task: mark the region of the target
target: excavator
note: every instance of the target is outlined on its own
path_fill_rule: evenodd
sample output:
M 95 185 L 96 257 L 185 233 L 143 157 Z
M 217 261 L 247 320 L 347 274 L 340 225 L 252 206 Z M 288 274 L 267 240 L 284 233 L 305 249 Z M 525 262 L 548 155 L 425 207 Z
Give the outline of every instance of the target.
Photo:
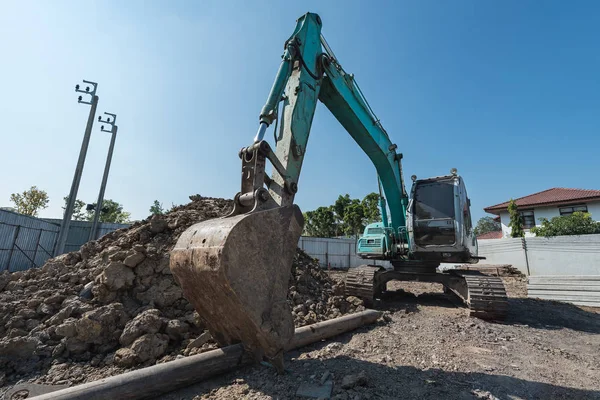
M 185 296 L 195 308 L 216 341 L 222 345 L 241 343 L 258 359 L 267 359 L 282 367 L 284 348 L 295 332 L 291 311 L 286 301 L 293 260 L 304 225 L 303 215 L 293 198 L 299 189 L 299 179 L 317 103 L 323 103 L 371 160 L 377 170 L 380 199 L 381 221 L 367 226 L 357 243 L 357 254 L 365 260 L 389 260 L 390 268 L 367 264 L 348 270 L 345 283 L 346 293 L 364 299 L 368 305 L 385 298 L 387 282 L 392 280 L 442 283 L 446 292 L 462 300 L 476 317 L 501 320 L 507 312 L 506 293 L 501 279 L 472 271 L 453 269 L 442 272 L 438 267 L 443 263 L 475 264 L 479 261 L 470 212 L 470 203 L 462 177 L 453 168 L 450 174 L 424 179 L 413 176 L 410 197 L 405 188 L 401 161 L 403 157 L 364 97 L 353 75 L 345 71 L 321 33 L 322 21 L 316 13 L 307 13 L 298 19 L 292 35 L 285 41 L 282 59 L 266 102 L 260 113 L 258 130 L 252 144 L 238 151 L 241 162 L 241 190 L 234 196 L 233 209 L 227 216 L 198 223 L 184 231 L 171 253 L 170 267 Z M 273 125 L 273 148 L 265 138 L 267 130 Z M 271 164 L 272 173 L 267 175 L 267 160 Z

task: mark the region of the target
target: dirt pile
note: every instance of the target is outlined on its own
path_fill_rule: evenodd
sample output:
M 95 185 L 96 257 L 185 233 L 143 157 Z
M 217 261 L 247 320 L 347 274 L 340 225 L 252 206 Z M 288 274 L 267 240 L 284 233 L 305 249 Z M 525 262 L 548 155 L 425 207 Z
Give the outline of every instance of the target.
M 288 302 L 291 306 L 295 324 L 298 327 L 338 317 L 344 314 L 363 311 L 365 308 L 361 299 L 353 296 L 345 297 L 343 283 L 333 281 L 326 271 L 321 268 L 309 255 L 298 249 L 294 259 L 292 274 L 289 285 Z
M 120 368 L 148 365 L 216 348 L 194 308 L 183 298 L 181 290 L 172 277 L 169 266 L 169 252 L 182 232 L 194 223 L 225 215 L 232 207 L 230 200 L 203 197 L 190 195 L 192 202 L 165 215 L 151 217 L 128 228 L 116 231 L 83 246 L 80 250 L 51 259 L 42 268 L 0 276 L 0 370 L 5 372 L 5 382 L 47 374 L 43 380 L 55 383 L 72 383 L 93 379 L 88 373 L 90 367 L 116 372 Z M 344 289 L 334 284 L 310 257 L 299 251 L 294 260 L 289 297 L 296 325 L 301 326 L 362 309 L 361 300 L 340 296 Z

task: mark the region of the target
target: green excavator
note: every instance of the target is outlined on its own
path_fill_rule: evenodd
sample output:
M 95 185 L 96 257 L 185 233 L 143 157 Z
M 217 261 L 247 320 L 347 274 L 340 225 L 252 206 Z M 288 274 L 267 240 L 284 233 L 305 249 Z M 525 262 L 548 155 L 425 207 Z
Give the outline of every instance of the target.
M 386 283 L 391 280 L 433 282 L 442 284 L 447 292 L 463 301 L 474 316 L 500 320 L 506 313 L 506 294 L 501 279 L 470 271 L 454 270 L 439 272 L 440 263 L 477 263 L 479 259 L 470 213 L 470 203 L 463 180 L 453 168 L 450 174 L 426 179 L 417 179 L 414 175 L 410 197 L 405 189 L 401 163 L 403 157 L 368 104 L 352 74 L 347 74 L 321 34 L 322 22 L 318 14 L 308 13 L 297 20 L 296 28 L 285 44 L 281 63 L 266 103 L 260 113 L 258 131 L 252 144 L 239 150 L 242 167 L 241 191 L 235 195 L 232 213 L 224 217 L 195 224 L 182 234 L 171 254 L 171 269 L 185 296 L 196 309 L 215 339 L 223 345 L 241 342 L 259 358 L 265 357 L 281 365 L 283 349 L 294 333 L 292 314 L 286 300 L 292 264 L 304 223 L 300 209 L 294 202 L 313 118 L 319 101 L 325 105 L 372 161 L 377 171 L 381 194 L 381 222 L 367 226 L 357 245 L 357 254 L 367 260 L 365 265 L 348 270 L 345 285 L 347 295 L 358 296 L 371 305 L 385 297 Z M 265 139 L 266 131 L 273 124 L 274 148 Z M 391 267 L 369 265 L 368 260 L 388 260 Z M 272 175 L 266 173 L 267 160 L 272 166 Z

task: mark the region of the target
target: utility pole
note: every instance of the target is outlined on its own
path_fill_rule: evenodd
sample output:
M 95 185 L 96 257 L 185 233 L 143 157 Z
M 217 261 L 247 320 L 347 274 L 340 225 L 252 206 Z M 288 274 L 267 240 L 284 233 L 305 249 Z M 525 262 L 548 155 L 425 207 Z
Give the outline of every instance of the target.
M 107 124 L 111 126 L 111 130 L 105 130 L 103 125 L 100 130 L 103 132 L 111 132 L 112 134 L 110 143 L 103 177 L 95 210 L 93 222 L 88 241 L 94 240 L 95 238 L 99 216 L 102 208 L 105 190 L 109 173 L 118 127 L 116 124 L 116 115 L 104 112 L 105 115 L 112 116 L 112 122 L 109 116 L 106 120 L 102 120 L 101 116 L 97 117 L 99 122 Z
M 93 86 L 86 86 L 85 90 L 81 90 L 79 85 L 75 85 L 75 91 L 87 95 L 91 97 L 90 101 L 84 101 L 81 95 L 78 98 L 78 103 L 86 104 L 91 106 L 82 144 L 67 204 L 61 225 L 58 238 L 54 252 L 54 257 L 63 253 L 66 242 L 72 215 L 84 166 L 86 156 L 99 98 L 96 94 L 97 87 L 97 83 L 83 80 L 83 82 Z

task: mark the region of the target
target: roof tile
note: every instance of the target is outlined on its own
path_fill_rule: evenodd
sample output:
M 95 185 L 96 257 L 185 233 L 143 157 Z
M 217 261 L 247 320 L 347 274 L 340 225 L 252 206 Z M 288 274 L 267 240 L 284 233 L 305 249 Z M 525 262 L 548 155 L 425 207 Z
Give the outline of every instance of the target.
M 502 231 L 491 231 L 493 232 L 488 232 L 480 235 L 476 237 L 479 240 L 496 239 L 500 239 L 504 236 L 503 235 Z
M 570 203 L 587 200 L 600 200 L 600 190 L 575 189 L 565 188 L 553 188 L 519 198 L 514 199 L 518 207 L 536 206 L 543 205 L 556 205 Z M 484 211 L 494 213 L 508 208 L 509 201 L 484 208 Z

